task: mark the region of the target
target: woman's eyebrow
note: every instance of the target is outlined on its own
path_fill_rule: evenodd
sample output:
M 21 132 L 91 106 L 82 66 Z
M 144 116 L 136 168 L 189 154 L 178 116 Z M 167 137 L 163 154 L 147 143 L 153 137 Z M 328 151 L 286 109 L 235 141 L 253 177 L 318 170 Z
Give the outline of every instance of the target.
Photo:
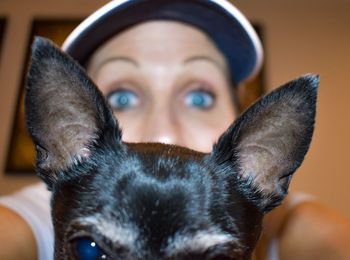
M 114 56 L 116 57 L 111 57 L 107 59 L 102 61 L 97 67 L 96 70 L 99 70 L 101 67 L 110 62 L 121 61 L 129 63 L 137 67 L 139 67 L 139 63 L 133 59 L 125 56 Z
M 198 56 L 194 56 L 186 59 L 183 63 L 186 64 L 191 62 L 200 60 L 204 60 L 208 61 L 212 63 L 216 66 L 221 70 L 225 70 L 223 66 L 219 63 L 220 62 L 208 56 L 200 55 Z
M 91 72 L 92 77 L 96 76 L 99 71 L 100 71 L 103 66 L 111 62 L 115 62 L 115 61 L 119 62 L 119 61 L 128 63 L 136 67 L 139 67 L 139 63 L 133 59 L 125 56 L 114 56 L 107 59 L 103 60 L 99 63 L 96 66 Z

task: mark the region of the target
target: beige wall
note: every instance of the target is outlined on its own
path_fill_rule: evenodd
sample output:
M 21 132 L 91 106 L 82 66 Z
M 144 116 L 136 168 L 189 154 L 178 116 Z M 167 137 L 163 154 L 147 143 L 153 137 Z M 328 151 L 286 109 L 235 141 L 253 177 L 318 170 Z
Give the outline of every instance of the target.
M 350 142 L 350 122 L 348 114 L 350 110 L 350 80 L 348 76 L 350 69 L 350 1 L 340 0 L 265 0 L 241 0 L 233 2 L 252 20 L 259 23 L 263 26 L 266 52 L 266 78 L 269 90 L 281 84 L 302 74 L 313 72 L 320 74 L 321 78 L 316 130 L 311 149 L 303 165 L 297 173 L 292 184 L 292 191 L 301 191 L 313 194 L 325 203 L 339 210 L 350 218 L 350 209 L 349 205 L 350 195 L 350 171 L 348 166 Z M 62 0 L 58 1 L 36 0 L 1 0 L 0 5 L 0 16 L 6 16 L 10 18 L 3 47 L 0 64 L 0 194 L 4 194 L 35 179 L 11 178 L 3 175 L 4 164 L 18 88 L 21 79 L 22 65 L 24 57 L 28 31 L 32 17 L 80 17 L 85 15 L 105 1 L 97 0 Z
M 332 0 L 290 0 L 286 1 L 272 0 L 263 1 L 259 0 L 246 1 L 233 1 L 249 18 L 264 25 L 266 54 L 267 58 L 266 62 L 267 82 L 270 88 L 276 87 L 280 84 L 300 75 L 310 72 L 319 73 L 321 78 L 319 94 L 316 129 L 312 145 L 304 163 L 296 175 L 292 183 L 292 190 L 308 192 L 316 196 L 327 204 L 338 209 L 343 212 L 350 218 L 350 170 L 347 164 L 350 160 L 350 115 L 350 15 L 350 1 Z

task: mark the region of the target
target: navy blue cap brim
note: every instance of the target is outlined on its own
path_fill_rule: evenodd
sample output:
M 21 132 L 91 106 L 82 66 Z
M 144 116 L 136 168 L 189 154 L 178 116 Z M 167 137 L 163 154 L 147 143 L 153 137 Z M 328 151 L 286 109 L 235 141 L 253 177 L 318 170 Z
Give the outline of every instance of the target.
M 80 63 L 84 66 L 93 52 L 103 43 L 118 33 L 133 25 L 144 21 L 161 19 L 164 20 L 175 20 L 190 24 L 199 28 L 205 32 L 210 37 L 225 56 L 228 62 L 233 83 L 237 84 L 254 76 L 260 69 L 262 63 L 263 55 L 260 41 L 254 30 L 248 21 L 235 7 L 225 0 L 131 0 L 117 1 L 115 0 L 98 10 L 81 23 L 68 37 L 63 45 L 62 49 Z

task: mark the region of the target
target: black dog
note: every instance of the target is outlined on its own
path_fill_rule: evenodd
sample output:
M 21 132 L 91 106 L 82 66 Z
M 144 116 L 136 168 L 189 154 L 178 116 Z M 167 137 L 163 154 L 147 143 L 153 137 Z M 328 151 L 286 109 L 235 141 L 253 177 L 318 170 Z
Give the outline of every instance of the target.
M 121 141 L 122 134 L 112 111 L 101 94 L 79 65 L 45 39 L 37 38 L 33 46 L 32 60 L 27 83 L 26 108 L 27 127 L 36 147 L 37 155 L 37 172 L 52 192 L 52 213 L 55 235 L 55 259 L 249 259 L 260 235 L 263 215 L 280 204 L 286 194 L 293 173 L 301 164 L 308 149 L 313 134 L 318 76 L 307 75 L 290 82 L 261 99 L 236 120 L 218 140 L 210 154 L 204 154 L 178 146 L 153 143 L 128 144 Z

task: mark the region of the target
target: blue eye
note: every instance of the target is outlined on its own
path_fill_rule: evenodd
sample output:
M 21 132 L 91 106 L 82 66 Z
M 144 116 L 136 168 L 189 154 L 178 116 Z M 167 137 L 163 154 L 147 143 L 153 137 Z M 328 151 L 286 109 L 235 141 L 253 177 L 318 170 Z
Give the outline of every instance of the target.
M 78 238 L 73 241 L 73 251 L 75 255 L 76 259 L 83 260 L 91 260 L 108 259 L 106 254 L 105 253 L 97 244 L 97 243 L 92 240 L 88 238 Z
M 199 108 L 200 109 L 205 109 L 210 108 L 214 103 L 214 99 L 215 101 L 214 95 L 207 91 L 201 90 L 195 90 L 188 93 L 185 98 L 185 104 L 191 107 Z
M 114 110 L 124 110 L 135 106 L 139 103 L 139 99 L 137 95 L 132 91 L 123 89 L 119 89 L 114 91 L 107 96 L 108 101 L 111 106 Z

